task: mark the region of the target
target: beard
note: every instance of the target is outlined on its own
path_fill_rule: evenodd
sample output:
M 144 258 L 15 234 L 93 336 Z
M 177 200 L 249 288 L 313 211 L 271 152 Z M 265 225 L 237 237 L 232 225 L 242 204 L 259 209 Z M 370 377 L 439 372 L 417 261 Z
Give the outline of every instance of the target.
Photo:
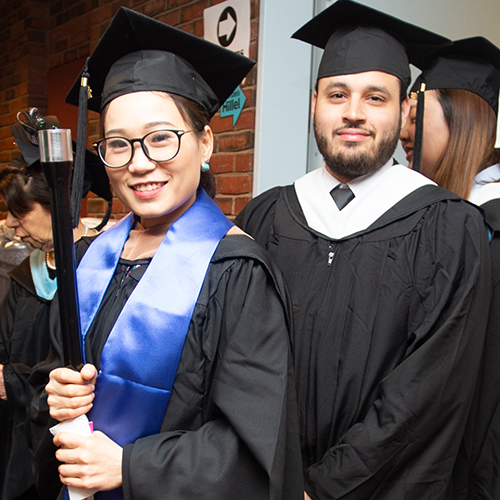
M 382 136 L 379 143 L 374 145 L 370 150 L 360 150 L 360 144 L 356 142 L 349 142 L 345 143 L 346 149 L 341 148 L 334 150 L 331 139 L 317 127 L 316 121 L 314 124 L 314 132 L 318 148 L 323 157 L 327 167 L 334 174 L 348 178 L 354 178 L 374 172 L 379 169 L 389 161 L 397 146 L 399 138 L 401 125 L 401 116 L 399 116 L 398 124 L 392 129 Z M 369 133 L 373 138 L 374 132 L 358 125 L 348 124 L 334 131 L 333 136 L 345 128 L 354 129 L 359 129 Z

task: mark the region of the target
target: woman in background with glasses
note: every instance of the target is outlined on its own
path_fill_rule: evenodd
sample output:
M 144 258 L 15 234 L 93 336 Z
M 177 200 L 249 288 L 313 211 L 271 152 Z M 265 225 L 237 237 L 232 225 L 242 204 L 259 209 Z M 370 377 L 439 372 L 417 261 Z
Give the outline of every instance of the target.
M 56 449 L 48 450 L 43 440 L 38 450 L 41 480 L 45 479 L 50 455 L 63 463 L 58 468 L 61 483 L 104 498 L 177 499 L 303 499 L 302 476 L 291 369 L 286 300 L 280 275 L 274 271 L 262 248 L 228 221 L 202 187 L 214 187 L 207 172 L 213 149 L 213 134 L 208 121 L 253 65 L 248 59 L 122 7 L 89 60 L 89 84 L 95 95 L 103 95 L 97 109 L 101 111 L 103 139 L 94 145 L 105 164 L 115 194 L 132 213 L 96 239 L 83 239 L 88 248 L 78 266 L 77 275 L 85 366 L 79 371 L 62 368 L 52 369 L 46 390 L 51 417 L 61 423 L 87 413 L 96 431 L 88 437 L 62 431 L 53 438 Z M 60 332 L 54 331 L 54 356 L 36 376 L 40 395 L 46 372 L 60 364 Z M 43 400 L 34 400 L 34 408 L 43 406 Z M 38 423 L 43 422 L 43 412 L 38 412 Z

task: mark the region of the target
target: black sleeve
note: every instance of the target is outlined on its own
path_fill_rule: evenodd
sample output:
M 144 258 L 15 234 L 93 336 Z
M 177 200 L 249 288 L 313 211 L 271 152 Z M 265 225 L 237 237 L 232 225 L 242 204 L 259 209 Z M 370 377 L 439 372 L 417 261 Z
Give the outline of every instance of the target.
M 291 376 L 291 358 L 286 319 L 282 301 L 268 272 L 262 265 L 252 260 L 244 261 L 240 259 L 224 273 L 209 300 L 201 319 L 194 314 L 188 338 L 201 337 L 205 352 L 214 354 L 213 360 L 208 353 L 202 365 L 193 368 L 204 371 L 206 392 L 203 396 L 203 418 L 198 427 L 185 430 L 174 429 L 141 439 L 124 447 L 123 464 L 125 499 L 159 499 L 256 499 L 303 500 L 303 489 L 294 392 Z M 182 353 L 185 360 L 188 355 L 189 342 Z M 165 418 L 169 420 L 170 405 Z
M 487 238 L 481 218 L 450 203 L 447 208 L 428 213 L 424 220 L 418 243 L 408 256 L 407 264 L 413 273 L 413 304 L 408 313 L 410 343 L 403 360 L 378 386 L 378 397 L 364 418 L 345 433 L 336 446 L 329 449 L 321 461 L 311 466 L 306 472 L 306 491 L 314 500 L 339 499 L 373 499 L 402 498 L 414 500 L 426 498 L 444 498 L 450 485 L 450 477 L 474 391 L 483 346 L 490 292 L 489 261 Z M 383 331 L 378 339 L 383 342 Z
M 59 463 L 55 458 L 56 448 L 53 444 L 51 435 L 48 429 L 57 422 L 50 417 L 45 387 L 49 380 L 49 374 L 54 369 L 63 366 L 62 342 L 60 336 L 60 326 L 57 292 L 50 307 L 47 323 L 49 344 L 47 356 L 34 366 L 28 379 L 26 397 L 27 425 L 27 435 L 29 446 L 33 451 L 35 459 L 34 470 L 37 488 L 42 499 L 54 499 L 61 487 L 57 468 Z M 77 262 L 81 260 L 90 243 L 95 238 L 83 238 L 75 243 L 75 254 Z
M 497 465 L 500 461 L 500 363 L 498 358 L 500 351 L 500 233 L 496 232 L 490 246 L 492 271 L 492 297 L 487 327 L 485 345 L 481 366 L 473 401 L 466 428 L 463 441 L 454 471 L 453 498 L 457 500 L 465 500 L 479 498 L 486 500 L 495 500 L 500 498 L 500 469 Z
M 1 344 L 0 348 L 1 356 L 0 362 L 3 366 L 3 373 L 8 405 L 12 411 L 25 413 L 26 402 L 25 397 L 28 380 L 34 365 L 46 357 L 49 346 L 49 340 L 47 327 L 49 304 L 41 300 L 27 292 L 13 281 L 8 294 L 2 305 L 1 313 L 0 332 Z

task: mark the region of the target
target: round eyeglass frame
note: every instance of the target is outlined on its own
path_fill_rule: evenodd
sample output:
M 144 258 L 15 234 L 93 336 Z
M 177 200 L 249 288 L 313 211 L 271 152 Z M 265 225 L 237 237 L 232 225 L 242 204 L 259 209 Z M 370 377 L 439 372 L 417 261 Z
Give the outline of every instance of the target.
M 93 146 L 102 162 L 109 168 L 117 169 L 118 168 L 122 168 L 129 164 L 132 160 L 135 152 L 134 143 L 139 142 L 143 152 L 149 160 L 156 162 L 165 162 L 170 161 L 176 157 L 180 150 L 181 144 L 181 137 L 188 133 L 193 132 L 193 130 L 184 130 L 163 129 L 150 132 L 141 138 L 136 138 L 130 139 L 120 136 L 113 136 L 101 139 L 93 143 Z M 155 159 L 151 157 L 144 144 L 144 140 L 151 135 L 160 132 L 171 132 L 177 135 L 178 139 L 178 145 L 175 154 L 169 158 L 165 159 Z M 131 154 L 129 160 L 121 166 L 113 166 L 106 162 L 100 150 L 100 144 L 110 139 L 121 139 L 130 144 L 131 150 Z

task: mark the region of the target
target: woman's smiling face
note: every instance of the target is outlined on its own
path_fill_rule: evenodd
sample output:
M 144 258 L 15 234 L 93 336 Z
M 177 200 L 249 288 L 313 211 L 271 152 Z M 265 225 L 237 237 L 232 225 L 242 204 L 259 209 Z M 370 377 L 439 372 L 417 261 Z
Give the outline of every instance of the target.
M 120 168 L 106 168 L 115 194 L 128 208 L 141 218 L 142 224 L 146 227 L 173 222 L 179 217 L 194 203 L 200 178 L 200 165 L 212 155 L 213 139 L 211 128 L 207 126 L 201 138 L 195 133 L 189 133 L 182 136 L 179 152 L 173 159 L 165 162 L 152 161 L 147 157 L 137 141 L 133 146 L 134 152 L 132 160 L 125 166 Z M 120 136 L 130 139 L 141 138 L 151 132 L 159 130 L 190 130 L 189 126 L 184 120 L 177 106 L 169 95 L 155 92 L 137 92 L 121 96 L 111 101 L 105 112 L 104 123 L 104 137 Z

